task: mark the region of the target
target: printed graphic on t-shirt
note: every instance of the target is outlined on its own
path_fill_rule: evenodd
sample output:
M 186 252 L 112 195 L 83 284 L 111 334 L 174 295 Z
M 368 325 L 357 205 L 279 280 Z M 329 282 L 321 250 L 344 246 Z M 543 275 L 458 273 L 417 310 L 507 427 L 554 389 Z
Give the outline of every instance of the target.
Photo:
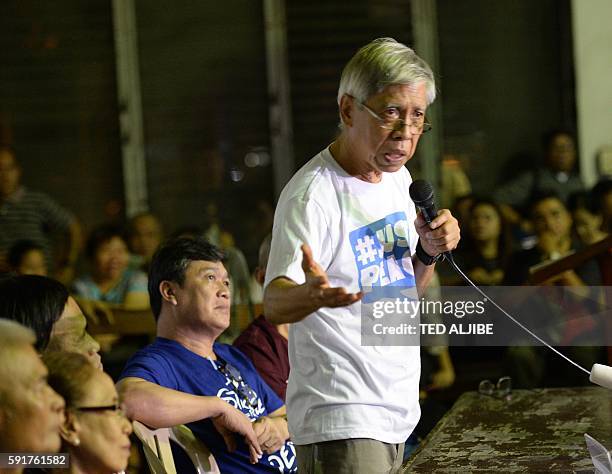
M 235 392 L 230 381 L 228 380 L 225 387 L 220 388 L 217 393 L 217 396 L 244 413 L 253 422 L 262 416 L 265 410 L 261 397 L 257 396 L 255 407 L 253 406 L 246 399 Z M 292 473 L 297 471 L 297 463 L 294 445 L 291 441 L 287 441 L 281 449 L 271 454 L 264 454 L 260 462 L 271 466 L 278 469 L 282 473 Z M 228 385 L 233 388 L 227 388 Z
M 395 212 L 379 220 L 352 231 L 350 235 L 350 241 L 359 275 L 360 290 L 364 292 L 363 303 L 370 303 L 383 296 L 393 297 L 397 287 L 415 287 L 415 281 L 408 236 L 409 223 L 405 212 Z M 376 288 L 376 295 L 372 294 L 371 288 Z
M 217 396 L 242 412 L 249 417 L 250 421 L 254 421 L 258 418 L 265 412 L 265 408 L 262 402 L 261 398 L 257 397 L 256 404 L 251 405 L 248 400 L 236 393 L 233 388 L 222 387 L 217 393 Z M 231 386 L 229 380 L 226 384 Z
M 268 463 L 279 470 L 279 472 L 286 473 L 292 473 L 297 472 L 297 462 L 295 450 L 293 443 L 291 441 L 287 441 L 281 449 L 272 454 L 268 455 L 264 454 L 264 458 L 267 458 Z

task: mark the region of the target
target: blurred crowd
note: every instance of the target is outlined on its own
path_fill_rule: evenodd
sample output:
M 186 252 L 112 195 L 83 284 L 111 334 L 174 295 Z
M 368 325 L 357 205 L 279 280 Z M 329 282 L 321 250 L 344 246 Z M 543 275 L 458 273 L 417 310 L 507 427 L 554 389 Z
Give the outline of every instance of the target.
M 154 254 L 167 237 L 205 239 L 224 251 L 233 321 L 219 336 L 221 341 L 234 342 L 249 359 L 280 400 L 284 400 L 289 368 L 287 353 L 288 325 L 272 326 L 261 313 L 261 286 L 270 249 L 269 236 L 261 244 L 258 265 L 252 269 L 230 233 L 221 227 L 217 208 L 211 203 L 207 222 L 194 222 L 170 233 L 153 211 L 132 216 L 124 225 L 106 224 L 94 228 L 85 236 L 75 216 L 44 193 L 26 188 L 21 182 L 22 170 L 13 148 L 6 146 L 0 148 L 0 294 L 1 317 L 14 321 L 0 320 L 0 452 L 71 452 L 73 463 L 100 466 L 99 472 L 118 472 L 127 468 L 132 430 L 110 376 L 101 370 L 102 362 L 115 380 L 128 359 L 149 342 L 149 338 L 108 335 L 93 338 L 85 328 L 104 314 L 119 310 L 149 312 L 151 290 L 148 279 Z M 603 177 L 592 189 L 585 187 L 576 171 L 576 147 L 572 133 L 557 129 L 544 137 L 542 162 L 484 195 L 472 195 L 468 178 L 463 176 L 461 190 L 453 195 L 443 188 L 444 199 L 451 199 L 463 234 L 454 258 L 477 286 L 528 285 L 532 267 L 563 257 L 604 239 L 612 230 L 612 179 Z M 575 382 L 550 369 L 549 355 L 535 347 L 503 348 L 447 348 L 442 340 L 422 348 L 421 396 L 423 417 L 415 437 L 425 436 L 459 390 L 474 388 L 468 383 L 488 372 L 501 375 L 509 371 L 516 386 L 535 387 Z M 594 259 L 538 284 L 553 286 L 594 287 L 602 284 L 602 275 Z M 564 350 L 587 366 L 605 359 L 604 347 L 583 346 Z M 438 263 L 438 287 L 465 284 L 447 266 Z M 271 222 L 262 222 L 259 236 L 271 232 Z M 249 317 L 238 322 L 237 307 Z M 426 297 L 439 298 L 434 287 Z

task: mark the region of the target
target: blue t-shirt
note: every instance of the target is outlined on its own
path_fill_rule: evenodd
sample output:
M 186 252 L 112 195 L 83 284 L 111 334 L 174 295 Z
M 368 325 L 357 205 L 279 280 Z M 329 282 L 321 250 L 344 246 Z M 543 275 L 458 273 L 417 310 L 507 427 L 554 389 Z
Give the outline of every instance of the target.
M 241 411 L 253 421 L 271 413 L 283 406 L 283 402 L 266 384 L 256 371 L 250 361 L 237 349 L 229 345 L 215 343 L 213 349 L 216 355 L 238 370 L 242 378 L 255 393 L 256 397 L 250 404 L 246 398 L 237 393 L 232 382 L 217 367 L 217 363 L 192 352 L 175 341 L 163 338 L 157 338 L 152 344 L 140 350 L 130 358 L 120 378 L 137 377 L 168 388 L 187 393 L 204 396 L 217 396 Z M 262 459 L 256 465 L 250 464 L 248 448 L 242 437 L 236 436 L 237 448 L 233 453 L 228 452 L 224 441 L 208 418 L 187 425 L 206 445 L 214 456 L 222 473 L 241 473 L 297 472 L 297 463 L 293 442 L 287 441 L 283 448 L 270 455 L 264 453 Z M 189 472 L 186 470 L 177 469 L 178 472 Z

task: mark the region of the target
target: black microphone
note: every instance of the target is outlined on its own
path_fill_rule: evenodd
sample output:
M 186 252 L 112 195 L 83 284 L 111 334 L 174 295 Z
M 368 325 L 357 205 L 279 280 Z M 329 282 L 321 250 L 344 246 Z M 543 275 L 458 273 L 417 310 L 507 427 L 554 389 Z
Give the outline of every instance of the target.
M 409 187 L 409 194 L 415 205 L 419 209 L 427 223 L 431 223 L 431 221 L 437 217 L 437 209 L 434 200 L 434 193 L 432 184 L 425 180 L 414 180 Z M 453 254 L 449 251 L 443 253 L 444 256 L 448 261 L 453 262 L 452 255 Z
M 426 222 L 429 223 L 437 216 L 437 209 L 434 200 L 434 192 L 431 183 L 425 180 L 414 180 L 410 186 L 409 191 L 410 196 L 416 206 L 421 212 Z

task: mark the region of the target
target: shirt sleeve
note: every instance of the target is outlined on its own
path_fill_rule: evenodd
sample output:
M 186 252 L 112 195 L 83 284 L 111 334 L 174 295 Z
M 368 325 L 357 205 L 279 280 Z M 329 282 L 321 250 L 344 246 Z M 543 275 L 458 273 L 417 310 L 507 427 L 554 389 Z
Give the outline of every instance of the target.
M 130 377 L 140 378 L 149 382 L 171 389 L 178 390 L 178 385 L 176 377 L 166 359 L 160 355 L 150 352 L 149 353 L 139 352 L 129 360 L 119 379 Z
M 302 262 L 301 245 L 305 243 L 309 245 L 312 251 L 314 260 L 326 270 L 332 259 L 332 248 L 329 230 L 331 223 L 327 222 L 325 210 L 314 200 L 298 196 L 284 202 L 280 200 L 275 214 L 270 255 L 267 267 L 264 289 L 273 279 L 284 276 L 299 284 L 305 283 L 305 276 L 301 266 Z

